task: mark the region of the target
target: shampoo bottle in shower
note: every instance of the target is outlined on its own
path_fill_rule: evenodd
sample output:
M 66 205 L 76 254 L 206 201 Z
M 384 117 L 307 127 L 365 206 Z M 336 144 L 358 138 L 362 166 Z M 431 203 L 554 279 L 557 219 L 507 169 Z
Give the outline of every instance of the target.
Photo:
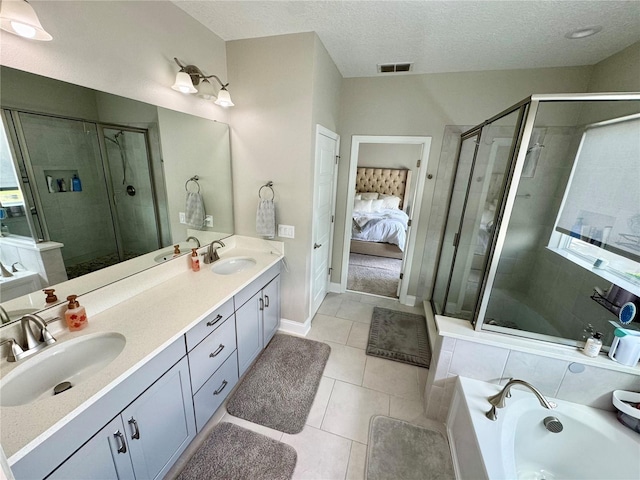
M 584 354 L 588 356 L 593 358 L 597 357 L 602 347 L 602 342 L 601 337 L 602 339 L 603 334 L 599 332 L 595 332 L 591 338 L 587 339 L 583 351 Z
M 81 182 L 77 174 L 74 174 L 72 180 L 71 179 L 72 187 L 72 191 L 77 192 L 78 192 L 82 191 L 82 187 Z
M 75 331 L 83 329 L 88 323 L 86 312 L 85 308 L 76 301 L 77 295 L 71 295 L 66 298 L 69 302 L 67 309 L 65 312 L 65 320 L 70 331 Z
M 197 248 L 192 248 L 191 263 L 191 267 L 194 272 L 200 270 L 200 264 L 197 252 Z

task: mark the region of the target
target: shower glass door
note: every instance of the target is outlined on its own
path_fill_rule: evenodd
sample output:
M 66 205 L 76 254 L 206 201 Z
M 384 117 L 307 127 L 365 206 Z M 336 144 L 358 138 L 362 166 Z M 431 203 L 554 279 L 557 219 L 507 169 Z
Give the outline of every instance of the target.
M 481 130 L 476 130 L 467 137 L 463 137 L 459 152 L 455 178 L 450 197 L 450 205 L 440 255 L 434 289 L 432 298 L 437 313 L 442 315 L 445 311 L 444 304 L 446 293 L 449 283 L 450 274 L 457 240 L 457 234 L 462 216 L 469 178 L 476 153 Z
M 39 218 L 47 234 L 46 240 L 63 243 L 62 253 L 68 277 L 72 278 L 97 269 L 92 265 L 97 262 L 101 268 L 118 262 L 118 248 L 102 163 L 97 129 L 94 123 L 31 113 L 15 112 L 15 120 L 24 158 L 31 171 L 29 175 L 33 182 L 38 203 Z
M 115 228 L 119 238 L 121 260 L 126 260 L 148 252 L 160 248 L 159 232 L 154 191 L 150 170 L 149 153 L 146 131 L 142 130 L 103 127 L 102 131 L 107 159 L 105 167 L 106 175 L 110 179 L 109 186 L 115 214 Z
M 453 264 L 449 278 L 444 303 L 444 314 L 472 320 L 477 306 L 481 287 L 485 279 L 487 266 L 505 188 L 518 135 L 524 106 L 485 124 L 482 128 L 480 139 L 471 168 L 471 173 L 467 177 L 467 187 L 461 214 L 454 214 L 461 217 L 454 243 Z M 461 150 L 461 154 L 465 152 L 468 157 L 469 152 Z M 452 204 L 459 212 L 459 206 Z

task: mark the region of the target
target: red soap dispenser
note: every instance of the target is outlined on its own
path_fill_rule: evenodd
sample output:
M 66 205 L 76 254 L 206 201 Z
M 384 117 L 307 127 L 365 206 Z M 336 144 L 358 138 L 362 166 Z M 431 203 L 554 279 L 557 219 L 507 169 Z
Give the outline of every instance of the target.
M 192 248 L 191 262 L 191 266 L 193 271 L 196 272 L 200 270 L 200 264 L 197 252 L 197 248 Z
M 86 312 L 85 308 L 76 301 L 77 295 L 71 295 L 66 298 L 69 302 L 67 309 L 65 312 L 65 320 L 70 331 L 75 331 L 83 329 L 88 323 Z

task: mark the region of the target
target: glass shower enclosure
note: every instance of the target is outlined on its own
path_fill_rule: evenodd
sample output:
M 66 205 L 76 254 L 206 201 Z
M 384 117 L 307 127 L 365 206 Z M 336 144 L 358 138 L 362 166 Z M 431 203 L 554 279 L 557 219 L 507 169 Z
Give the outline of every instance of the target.
M 431 299 L 435 314 L 470 320 L 476 330 L 486 330 L 578 346 L 594 331 L 603 332 L 605 346 L 611 343 L 620 308 L 625 301 L 633 303 L 640 312 L 640 137 L 640 94 L 570 94 L 566 95 L 533 95 L 461 135 L 454 178 Z M 637 317 L 627 328 L 638 329 Z

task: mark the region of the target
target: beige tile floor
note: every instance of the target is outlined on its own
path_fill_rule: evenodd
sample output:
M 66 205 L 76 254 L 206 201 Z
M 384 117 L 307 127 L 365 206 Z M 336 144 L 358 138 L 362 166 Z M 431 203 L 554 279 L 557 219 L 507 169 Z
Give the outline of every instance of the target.
M 296 449 L 298 457 L 293 479 L 351 480 L 364 478 L 369 425 L 370 418 L 375 415 L 385 415 L 441 430 L 442 426 L 433 423 L 424 416 L 424 391 L 428 373 L 427 369 L 365 355 L 371 316 L 375 305 L 424 315 L 421 307 L 407 307 L 391 299 L 352 293 L 328 294 L 314 319 L 307 338 L 325 342 L 330 345 L 332 350 L 304 430 L 295 436 L 287 434 L 231 416 L 221 408 L 178 461 L 166 478 L 171 478 L 176 475 L 213 426 L 220 421 L 232 422 L 290 445 Z

